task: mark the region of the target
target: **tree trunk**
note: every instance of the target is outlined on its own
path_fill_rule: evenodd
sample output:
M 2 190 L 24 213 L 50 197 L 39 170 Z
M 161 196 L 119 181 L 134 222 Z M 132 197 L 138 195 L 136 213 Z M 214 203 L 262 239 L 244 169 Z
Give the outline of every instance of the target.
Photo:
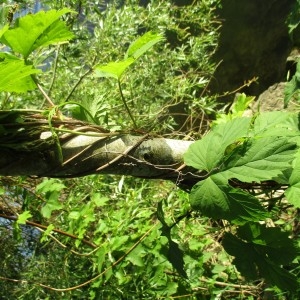
M 195 170 L 184 165 L 183 156 L 192 142 L 168 139 L 150 134 L 138 134 L 134 132 L 109 132 L 100 127 L 69 118 L 55 116 L 51 117 L 43 115 L 38 111 L 19 111 L 0 111 L 1 144 L 0 175 L 11 176 L 26 175 L 48 177 L 77 177 L 92 174 L 110 174 L 127 175 L 144 178 L 154 178 L 167 179 L 191 186 L 199 176 Z

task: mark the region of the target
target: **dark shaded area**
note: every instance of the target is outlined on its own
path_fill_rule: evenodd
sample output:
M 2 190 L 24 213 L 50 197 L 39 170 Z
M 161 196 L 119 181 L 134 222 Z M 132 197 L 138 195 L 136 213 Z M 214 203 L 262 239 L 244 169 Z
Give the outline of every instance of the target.
M 222 61 L 215 73 L 210 88 L 213 93 L 222 93 L 235 90 L 254 77 L 259 77 L 258 84 L 254 83 L 242 90 L 251 95 L 258 95 L 263 91 L 276 82 L 284 80 L 286 76 L 286 60 L 291 50 L 292 44 L 289 36 L 286 21 L 296 0 L 222 0 L 222 7 L 217 10 L 217 14 L 223 23 L 221 31 L 219 46 L 213 58 L 216 63 Z

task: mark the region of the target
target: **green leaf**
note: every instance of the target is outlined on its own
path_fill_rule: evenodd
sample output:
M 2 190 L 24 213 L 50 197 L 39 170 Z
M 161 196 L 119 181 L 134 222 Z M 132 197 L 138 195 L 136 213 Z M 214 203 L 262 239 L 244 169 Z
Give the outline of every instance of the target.
M 126 260 L 130 261 L 133 265 L 140 267 L 144 267 L 145 264 L 144 263 L 143 257 L 144 257 L 146 253 L 144 249 L 140 243 L 137 247 L 126 256 Z
M 251 118 L 237 118 L 224 124 L 221 124 L 213 128 L 214 129 L 210 132 L 200 140 L 192 144 L 184 155 L 184 160 L 186 165 L 191 166 L 197 169 L 201 170 L 205 170 L 209 172 L 213 170 L 219 163 L 224 155 L 226 148 L 231 144 L 240 139 L 248 136 L 249 127 L 250 127 Z
M 172 265 L 173 267 L 182 277 L 187 278 L 187 276 L 186 272 L 184 268 L 184 261 L 183 256 L 184 252 L 180 249 L 178 244 L 175 242 L 169 237 L 167 247 L 168 247 L 167 252 L 167 256 L 168 260 Z
M 44 198 L 45 196 L 46 201 L 45 205 L 42 207 L 41 212 L 44 218 L 50 218 L 52 211 L 61 209 L 63 207 L 59 199 L 61 190 L 65 188 L 66 188 L 66 186 L 56 179 L 45 179 L 44 181 L 39 184 L 36 188 L 36 191 L 40 193 L 45 193 Z
M 1 38 L 6 31 L 9 30 L 9 25 L 7 24 L 2 28 L 0 30 L 0 40 Z
M 237 237 L 230 233 L 225 233 L 222 243 L 225 250 L 231 255 L 235 257 L 233 262 L 242 275 L 249 279 L 255 279 L 259 276 L 263 277 L 270 283 L 277 286 L 283 290 L 287 290 L 291 292 L 295 291 L 298 287 L 297 278 L 279 265 L 291 262 L 297 255 L 297 249 L 293 243 L 288 237 L 287 233 L 280 232 L 280 229 L 276 228 L 267 228 L 263 225 L 257 224 L 248 224 L 238 228 Z
M 130 65 L 132 64 L 142 55 L 154 45 L 163 39 L 161 35 L 150 32 L 148 32 L 139 38 L 131 44 L 125 56 L 124 60 L 116 62 L 111 62 L 106 65 L 99 65 L 95 67 L 95 77 L 102 77 L 106 78 L 111 77 L 120 80 L 123 74 Z
M 124 60 L 117 62 L 111 62 L 106 65 L 99 65 L 95 67 L 95 76 L 98 77 L 106 77 L 104 78 L 110 77 L 120 80 L 122 75 L 125 71 L 134 61 L 134 59 L 130 57 Z
M 41 212 L 44 218 L 50 218 L 52 213 L 52 211 L 62 209 L 63 207 L 59 200 L 59 197 L 60 193 L 56 191 L 52 191 L 54 192 L 51 192 L 49 196 L 48 195 L 47 203 L 42 207 Z
M 93 201 L 97 207 L 101 207 L 106 205 L 109 203 L 107 203 L 110 199 L 108 197 L 104 197 L 99 194 L 100 193 L 96 193 L 91 196 L 91 201 Z
M 226 179 L 235 178 L 243 182 L 252 182 L 254 181 L 259 182 L 265 180 L 269 180 L 281 174 L 285 170 L 291 167 L 291 163 L 295 155 L 296 145 L 288 141 L 288 139 L 279 137 L 265 137 L 267 138 L 254 139 L 247 141 L 243 144 L 235 149 L 223 164 L 221 167 L 221 173 Z
M 126 235 L 124 236 L 120 236 L 112 237 L 110 241 L 110 249 L 113 250 L 121 251 L 124 247 L 124 244 L 128 241 L 129 237 L 130 236 Z
M 165 220 L 165 217 L 163 209 L 163 201 L 159 201 L 157 204 L 157 208 L 156 212 L 158 220 L 162 223 L 163 226 L 162 229 L 163 234 L 166 230 L 168 234 L 170 229 L 169 227 Z
M 242 94 L 238 94 L 235 98 L 233 103 L 230 109 L 229 113 L 225 114 L 226 113 L 218 114 L 216 120 L 212 122 L 213 127 L 214 126 L 218 124 L 225 123 L 233 119 L 238 117 L 242 117 L 242 116 L 248 107 L 251 102 L 254 101 L 255 97 L 246 96 L 243 92 Z
M 259 114 L 255 119 L 253 129 L 253 136 L 256 137 L 279 136 L 292 136 L 299 135 L 299 118 L 298 113 L 294 113 L 281 111 L 275 111 L 269 112 Z
M 285 194 L 289 203 L 293 204 L 295 207 L 300 208 L 300 153 L 298 153 L 297 156 L 293 162 L 293 169 L 290 177 L 289 180 L 290 187 L 285 191 Z
M 197 183 L 192 189 L 190 196 L 190 203 L 193 209 L 201 211 L 206 216 L 216 219 L 225 219 L 231 222 L 242 224 L 248 221 L 258 221 L 266 218 L 268 214 L 255 197 L 250 194 L 239 189 L 235 189 L 228 185 L 222 176 L 217 174 Z
M 47 241 L 47 237 L 51 234 L 52 230 L 55 228 L 53 224 L 49 224 L 51 225 L 48 225 L 46 230 L 44 231 L 42 236 L 41 238 L 41 242 Z
M 55 44 L 65 42 L 73 38 L 75 36 L 69 30 L 64 22 L 58 19 L 63 15 L 73 11 L 69 9 L 65 8 L 59 11 L 53 10 L 46 11 L 41 11 L 35 14 L 29 14 L 16 20 L 14 28 L 5 31 L 0 39 L 0 41 L 11 48 L 15 52 L 22 54 L 25 59 L 36 49 L 40 47 L 45 47 L 51 44 Z
M 0 91 L 21 93 L 36 89 L 36 85 L 30 75 L 36 74 L 42 71 L 35 69 L 31 66 L 25 65 L 23 60 L 16 60 L 10 59 L 12 60 L 5 60 L 0 63 Z
M 67 187 L 63 184 L 63 183 L 56 179 L 52 179 L 47 179 L 43 180 L 40 184 L 37 185 L 36 190 L 38 192 L 42 192 L 46 193 L 49 192 L 58 191 L 58 192 Z
M 248 107 L 250 104 L 250 103 L 254 101 L 255 97 L 251 96 L 246 96 L 246 94 L 245 93 L 241 93 L 236 96 L 233 104 L 231 108 L 232 115 L 235 117 L 242 116 L 242 115 Z
M 258 253 L 265 253 L 269 259 L 275 262 L 280 265 L 286 265 L 292 262 L 296 258 L 298 251 L 295 245 L 293 240 L 289 237 L 289 233 L 281 231 L 281 229 L 277 227 L 267 227 L 264 225 L 256 223 L 248 224 L 241 226 L 237 229 L 238 236 L 244 240 L 249 241 L 254 244 L 257 249 L 259 249 Z
M 26 224 L 26 221 L 33 216 L 31 215 L 30 211 L 24 211 L 23 213 L 19 215 L 17 220 L 17 224 Z
M 155 33 L 150 31 L 150 32 L 145 33 L 144 35 L 140 37 L 130 45 L 126 54 L 125 59 L 132 57 L 135 61 L 137 59 L 156 44 L 164 39 L 162 35 Z

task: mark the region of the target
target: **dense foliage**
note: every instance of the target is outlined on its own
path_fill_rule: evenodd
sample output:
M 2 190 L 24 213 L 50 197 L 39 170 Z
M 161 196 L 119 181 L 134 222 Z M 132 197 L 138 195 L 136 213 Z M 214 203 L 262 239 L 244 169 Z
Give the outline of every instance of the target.
M 2 241 L 0 271 L 0 294 L 3 299 L 146 299 L 180 298 L 193 299 L 257 299 L 270 293 L 271 297 L 296 297 L 299 290 L 299 228 L 299 119 L 297 113 L 274 112 L 248 117 L 241 116 L 253 98 L 239 95 L 227 115 L 217 110 L 216 97 L 207 95 L 206 88 L 215 67 L 209 60 L 217 44 L 218 26 L 214 10 L 219 0 L 192 1 L 188 6 L 175 5 L 172 1 L 126 2 L 114 1 L 106 6 L 105 2 L 73 1 L 52 3 L 45 1 L 42 11 L 20 17 L 25 8 L 6 3 L 1 9 L 2 25 L 0 32 L 0 85 L 2 110 L 21 109 L 35 110 L 40 108 L 50 118 L 55 114 L 62 114 L 102 126 L 110 130 L 131 129 L 143 132 L 147 131 L 173 138 L 198 139 L 184 156 L 185 163 L 201 171 L 198 182 L 188 194 L 171 183 L 122 177 L 96 175 L 70 179 L 1 177 L 0 215 L 1 219 L 0 236 Z M 286 90 L 286 105 L 297 89 L 298 77 L 298 72 Z M 209 124 L 209 119 L 216 116 L 217 120 Z M 211 124 L 212 130 L 206 133 Z

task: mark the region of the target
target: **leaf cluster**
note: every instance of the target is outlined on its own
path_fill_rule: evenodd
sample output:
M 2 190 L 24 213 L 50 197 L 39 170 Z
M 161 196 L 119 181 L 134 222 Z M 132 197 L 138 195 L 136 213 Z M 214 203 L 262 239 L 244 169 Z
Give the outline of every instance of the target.
M 279 184 L 293 184 L 286 192 L 287 200 L 297 206 L 298 196 L 298 168 L 299 142 L 298 113 L 271 112 L 252 117 L 238 117 L 230 121 L 215 126 L 205 137 L 191 145 L 184 157 L 186 164 L 205 172 L 204 179 L 194 186 L 190 195 L 190 202 L 193 209 L 198 210 L 208 217 L 227 220 L 231 225 L 238 225 L 236 234 L 228 233 L 224 235 L 223 246 L 228 253 L 235 256 L 234 262 L 240 272 L 250 279 L 261 276 L 282 289 L 296 291 L 298 286 L 296 278 L 280 266 L 291 263 L 297 257 L 298 253 L 296 246 L 289 237 L 287 233 L 282 233 L 279 228 L 267 228 L 258 223 L 267 219 L 271 216 L 259 199 L 247 191 L 232 185 L 233 180 L 242 183 L 261 183 L 265 181 L 273 181 Z M 284 252 L 290 253 L 286 260 L 279 259 Z M 290 179 L 284 179 L 285 174 L 291 174 Z M 245 253 L 250 259 L 245 261 L 244 257 Z M 280 113 L 280 121 L 278 117 Z

